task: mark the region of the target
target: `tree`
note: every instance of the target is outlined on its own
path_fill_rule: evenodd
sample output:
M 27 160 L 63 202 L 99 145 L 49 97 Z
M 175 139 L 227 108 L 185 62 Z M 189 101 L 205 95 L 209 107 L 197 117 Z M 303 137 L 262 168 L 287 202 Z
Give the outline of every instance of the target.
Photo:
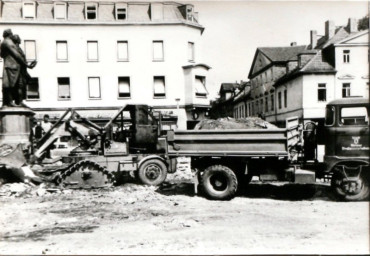
M 358 23 L 358 29 L 359 31 L 368 29 L 369 27 L 369 17 L 367 14 L 366 16 L 360 19 Z

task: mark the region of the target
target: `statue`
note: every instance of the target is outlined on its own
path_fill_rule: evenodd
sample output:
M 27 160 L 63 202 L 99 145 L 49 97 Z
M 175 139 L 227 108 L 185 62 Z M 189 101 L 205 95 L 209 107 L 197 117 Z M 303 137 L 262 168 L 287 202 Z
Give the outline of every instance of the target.
M 24 54 L 22 50 L 19 46 L 21 42 L 19 36 L 13 34 L 10 29 L 6 29 L 3 33 L 4 40 L 1 44 L 1 56 L 4 60 L 2 93 L 3 91 L 3 106 L 14 107 L 22 106 L 25 107 L 27 106 L 23 103 L 26 95 L 26 87 L 30 77 L 27 71 L 27 67 L 31 69 L 35 67 L 38 62 L 34 61 L 29 64 L 27 62 Z

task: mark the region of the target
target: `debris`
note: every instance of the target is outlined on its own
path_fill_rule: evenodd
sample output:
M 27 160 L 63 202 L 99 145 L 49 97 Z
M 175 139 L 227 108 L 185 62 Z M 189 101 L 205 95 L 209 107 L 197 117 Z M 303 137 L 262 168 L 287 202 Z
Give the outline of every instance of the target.
M 23 183 L 7 183 L 0 187 L 0 196 L 20 196 L 26 193 L 28 193 L 31 187 L 30 185 Z
M 274 125 L 260 118 L 256 117 L 250 117 L 238 119 L 228 117 L 226 118 L 220 118 L 216 120 L 210 119 L 206 119 L 201 121 L 196 125 L 194 129 L 197 130 L 216 130 L 239 129 L 274 129 L 279 128 Z

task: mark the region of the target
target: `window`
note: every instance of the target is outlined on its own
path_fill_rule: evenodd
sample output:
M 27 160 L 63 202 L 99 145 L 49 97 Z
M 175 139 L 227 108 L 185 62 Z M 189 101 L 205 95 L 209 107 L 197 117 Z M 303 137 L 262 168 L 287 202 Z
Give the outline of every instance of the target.
M 57 77 L 58 83 L 58 99 L 69 99 L 71 98 L 70 91 L 70 78 L 68 77 L 59 77 L 58 79 Z
M 258 114 L 259 110 L 259 107 L 258 100 L 256 100 L 255 105 L 255 114 Z
M 326 100 L 326 84 L 318 84 L 318 101 L 325 102 Z
M 195 94 L 196 96 L 205 97 L 208 93 L 207 89 L 206 88 L 206 81 L 205 77 L 201 76 L 195 76 Z
M 163 61 L 164 59 L 163 42 L 164 41 L 153 41 L 153 61 Z
M 66 3 L 54 3 L 54 18 L 57 20 L 65 20 L 67 17 L 67 7 Z
M 282 107 L 282 97 L 281 99 L 282 95 L 281 92 L 278 92 L 278 101 L 279 109 L 283 108 Z
M 342 86 L 342 98 L 350 97 L 351 95 L 350 91 L 351 93 L 350 83 L 343 83 Z
M 118 41 L 117 44 L 117 57 L 118 61 L 128 61 L 129 57 L 128 56 L 128 42 L 126 41 Z
M 263 99 L 260 99 L 260 108 L 259 112 L 262 113 L 263 111 L 263 107 L 264 107 L 263 103 Z
M 287 108 L 287 101 L 288 103 L 287 98 L 287 90 L 284 90 L 284 107 Z
M 268 99 L 269 98 L 265 97 L 265 112 L 266 112 L 270 111 L 268 109 Z
M 36 60 L 36 44 L 34 40 L 25 40 L 24 42 L 24 46 L 26 58 L 27 61 L 31 61 Z
M 121 98 L 130 98 L 130 77 L 118 77 L 118 97 Z
M 188 42 L 188 61 L 194 61 L 194 43 L 192 42 Z
M 350 50 L 343 50 L 343 62 L 345 63 L 349 63 L 350 61 Z
M 369 124 L 369 120 L 368 111 L 366 107 L 342 107 L 340 113 L 340 122 L 344 125 L 367 125 Z
M 186 9 L 186 14 L 187 20 L 192 21 L 193 21 L 194 17 L 193 13 L 193 9 L 192 6 L 187 6 Z
M 335 118 L 335 108 L 333 106 L 329 106 L 327 107 L 326 108 L 325 121 L 325 125 L 330 126 L 334 124 Z
M 97 18 L 97 4 L 95 3 L 86 3 L 85 8 L 85 15 L 86 19 L 91 20 L 96 20 Z
M 87 60 L 90 61 L 98 61 L 99 57 L 98 56 L 98 42 L 96 41 L 88 41 L 87 44 Z
M 116 4 L 115 7 L 115 14 L 116 20 L 126 20 L 127 16 L 127 5 L 123 4 Z
M 40 99 L 39 88 L 39 82 L 38 78 L 31 78 L 28 83 L 26 90 L 26 99 L 29 100 L 36 100 Z
M 0 76 L 0 88 L 2 88 L 3 80 L 2 76 L 1 78 Z M 3 98 L 2 92 L 1 91 L 0 94 L 0 102 Z
M 271 94 L 271 111 L 274 111 L 274 96 L 275 95 Z
M 154 79 L 154 97 L 157 98 L 164 98 L 166 96 L 165 83 L 165 77 L 163 76 L 155 76 Z
M 36 3 L 34 2 L 23 2 L 23 6 L 22 10 L 23 18 L 28 19 L 32 19 L 36 17 Z
M 90 77 L 88 78 L 89 94 L 89 98 L 92 99 L 99 99 L 101 98 L 100 85 L 100 78 L 98 77 Z
M 56 44 L 56 55 L 57 61 L 68 61 L 68 52 L 67 41 L 57 41 Z

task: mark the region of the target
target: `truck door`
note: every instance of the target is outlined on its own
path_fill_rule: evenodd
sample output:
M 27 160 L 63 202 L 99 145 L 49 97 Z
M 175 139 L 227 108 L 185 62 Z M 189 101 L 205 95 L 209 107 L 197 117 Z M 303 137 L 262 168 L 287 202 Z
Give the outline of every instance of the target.
M 335 149 L 337 157 L 369 157 L 369 111 L 368 107 L 361 105 L 363 106 L 345 106 L 339 107 L 338 112 L 338 126 L 335 133 L 336 144 Z

